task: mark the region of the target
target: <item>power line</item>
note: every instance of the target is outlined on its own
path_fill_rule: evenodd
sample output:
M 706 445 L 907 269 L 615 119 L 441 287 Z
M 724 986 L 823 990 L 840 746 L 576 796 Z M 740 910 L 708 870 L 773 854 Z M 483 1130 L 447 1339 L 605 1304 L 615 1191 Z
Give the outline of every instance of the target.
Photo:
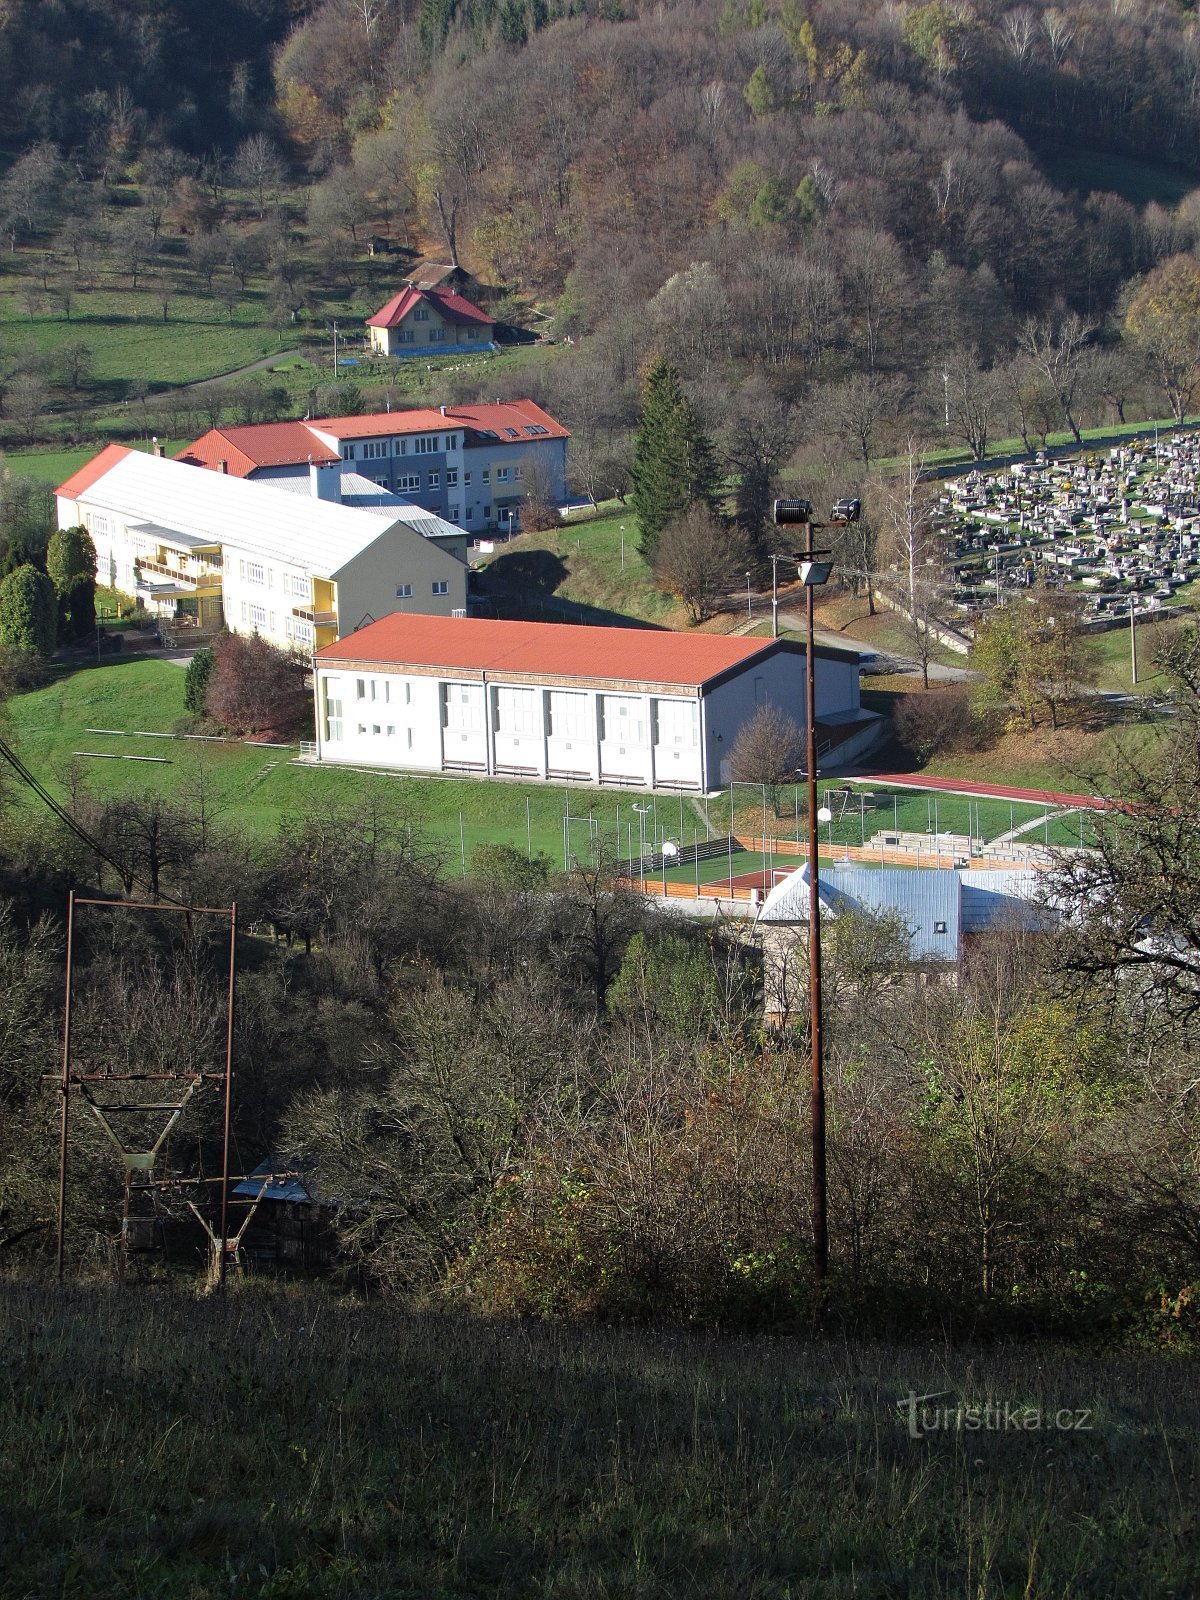
M 111 866 L 118 874 L 123 882 L 134 875 L 124 867 L 55 799 L 4 740 L 0 738 L 0 757 L 9 763 L 15 772 L 74 835 L 97 856 Z M 159 890 L 160 897 L 182 907 L 185 903 Z M 144 880 L 153 893 L 153 886 Z

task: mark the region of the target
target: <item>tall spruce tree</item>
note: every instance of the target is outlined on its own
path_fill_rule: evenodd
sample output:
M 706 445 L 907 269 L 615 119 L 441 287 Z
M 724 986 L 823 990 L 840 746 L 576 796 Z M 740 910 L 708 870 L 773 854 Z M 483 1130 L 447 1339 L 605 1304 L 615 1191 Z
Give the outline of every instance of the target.
M 715 512 L 718 500 L 718 475 L 711 443 L 683 390 L 677 368 L 662 359 L 650 370 L 646 383 L 642 413 L 636 436 L 631 499 L 639 523 L 639 546 L 645 559 L 652 564 L 663 527 L 697 501 Z
M 94 632 L 96 619 L 95 598 L 97 563 L 93 541 L 85 527 L 75 526 L 56 530 L 50 536 L 46 554 L 46 571 L 54 585 L 58 601 L 60 642 L 74 638 L 86 638 Z

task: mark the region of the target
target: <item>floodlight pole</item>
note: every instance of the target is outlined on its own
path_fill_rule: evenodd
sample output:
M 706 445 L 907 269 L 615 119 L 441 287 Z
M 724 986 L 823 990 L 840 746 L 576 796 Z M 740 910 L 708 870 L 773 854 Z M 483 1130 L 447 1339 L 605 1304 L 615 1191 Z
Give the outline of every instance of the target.
M 823 1285 L 828 1275 L 828 1242 L 825 1105 L 823 1070 L 819 876 L 819 834 L 817 786 L 814 584 L 806 584 L 806 765 L 808 812 L 811 1086 L 812 1169 L 812 1221 L 815 1271 L 819 1282 Z M 807 554 L 811 562 L 814 549 L 814 524 L 807 523 Z

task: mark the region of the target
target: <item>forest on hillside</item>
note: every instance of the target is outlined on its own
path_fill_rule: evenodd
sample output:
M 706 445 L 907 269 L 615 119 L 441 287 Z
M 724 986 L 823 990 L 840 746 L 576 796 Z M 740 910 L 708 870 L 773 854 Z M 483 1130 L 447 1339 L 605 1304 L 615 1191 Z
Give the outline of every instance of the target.
M 1169 4 L 882 5 L 874 0 L 695 0 L 651 7 L 528 0 L 290 0 L 239 0 L 214 31 L 208 8 L 180 0 L 120 8 L 101 0 L 9 5 L 0 19 L 0 62 L 11 162 L 0 187 L 13 327 L 4 357 L 5 406 L 21 443 L 42 438 L 49 383 L 77 419 L 83 401 L 163 394 L 169 382 L 124 372 L 103 391 L 79 362 L 44 371 L 45 321 L 86 316 L 98 293 L 143 295 L 149 320 L 233 321 L 249 307 L 267 335 L 322 328 L 331 297 L 365 315 L 414 255 L 463 259 L 502 318 L 553 335 L 564 347 L 537 364 L 434 375 L 427 398 L 450 401 L 531 392 L 573 428 L 576 487 L 592 497 L 624 491 L 644 376 L 654 355 L 673 361 L 730 477 L 772 484 L 782 468 L 849 486 L 914 435 L 982 457 L 1001 436 L 1035 447 L 1052 431 L 1190 412 L 1200 383 L 1200 190 L 1193 189 L 1200 45 L 1191 9 Z M 176 437 L 194 422 L 169 405 L 143 422 Z M 258 415 L 305 409 L 306 394 L 277 394 L 250 407 Z

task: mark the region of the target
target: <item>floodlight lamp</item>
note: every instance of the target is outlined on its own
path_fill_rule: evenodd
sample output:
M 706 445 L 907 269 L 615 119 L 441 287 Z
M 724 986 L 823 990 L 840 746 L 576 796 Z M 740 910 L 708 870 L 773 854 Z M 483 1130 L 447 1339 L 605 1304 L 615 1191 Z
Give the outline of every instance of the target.
M 807 587 L 820 586 L 828 582 L 832 571 L 832 562 L 804 560 L 799 565 L 799 576 L 802 584 Z
M 831 809 L 825 806 L 821 806 L 817 812 L 817 820 L 822 823 L 829 823 L 832 819 L 832 813 Z
M 810 501 L 803 499 L 775 499 L 773 506 L 773 520 L 776 525 L 803 525 L 811 522 L 813 507 Z

